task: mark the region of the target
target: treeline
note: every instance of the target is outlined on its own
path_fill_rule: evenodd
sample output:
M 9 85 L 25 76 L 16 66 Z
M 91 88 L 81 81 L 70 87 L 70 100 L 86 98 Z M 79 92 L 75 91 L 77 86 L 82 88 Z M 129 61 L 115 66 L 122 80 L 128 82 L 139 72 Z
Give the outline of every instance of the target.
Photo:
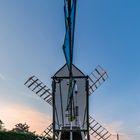
M 0 140 L 34 140 L 38 137 L 42 138 L 41 137 L 41 136 L 34 134 L 36 133 L 35 131 L 31 132 L 29 129 L 29 126 L 25 123 L 19 123 L 15 125 L 15 127 L 10 130 L 8 130 L 4 127 L 4 123 L 0 120 Z M 49 137 L 48 140 L 51 140 Z
M 9 131 L 3 132 L 5 131 L 0 131 L 0 140 L 34 140 L 38 137 L 33 134 L 27 133 L 17 132 Z

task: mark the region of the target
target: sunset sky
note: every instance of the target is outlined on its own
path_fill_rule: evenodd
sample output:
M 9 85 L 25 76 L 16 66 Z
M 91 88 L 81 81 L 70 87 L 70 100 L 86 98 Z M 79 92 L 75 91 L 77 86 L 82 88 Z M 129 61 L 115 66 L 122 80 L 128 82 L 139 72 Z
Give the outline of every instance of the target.
M 78 0 L 75 36 L 74 57 L 74 64 L 88 76 L 99 63 L 107 72 L 109 76 L 107 80 L 94 94 L 90 96 L 90 114 L 99 122 L 114 134 L 119 133 L 120 135 L 120 140 L 140 140 L 140 56 L 140 1 L 136 0 Z M 24 83 L 30 76 L 35 75 L 49 87 L 51 88 L 51 78 L 55 72 L 65 64 L 65 60 L 62 48 L 65 32 L 63 6 L 63 0 L 0 0 L 0 119 L 5 123 L 5 127 L 9 130 L 13 128 L 15 124 L 20 122 L 29 124 L 32 131 L 42 132 L 51 122 L 51 114 L 52 114 L 50 106 L 39 98 L 25 87 Z M 113 140 L 116 140 L 114 136 Z

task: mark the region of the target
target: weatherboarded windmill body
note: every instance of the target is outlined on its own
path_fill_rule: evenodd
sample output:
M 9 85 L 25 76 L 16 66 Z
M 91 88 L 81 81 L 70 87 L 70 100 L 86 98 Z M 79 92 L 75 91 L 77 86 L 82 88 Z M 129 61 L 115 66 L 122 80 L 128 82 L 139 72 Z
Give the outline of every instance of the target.
M 37 138 L 39 140 L 47 140 L 49 136 L 55 140 L 90 140 L 90 135 L 92 135 L 98 140 L 106 140 L 112 135 L 94 119 L 89 115 L 89 96 L 106 80 L 108 76 L 102 67 L 98 65 L 95 69 L 90 76 L 86 75 L 73 64 L 73 56 L 74 36 L 75 26 L 76 8 L 77 0 L 64 0 L 64 8 L 65 24 L 66 32 L 63 47 L 63 51 L 66 59 L 66 63 L 61 69 L 56 72 L 52 78 L 52 91 L 45 85 L 35 76 L 30 77 L 25 83 L 26 86 L 50 105 L 52 106 L 53 112 L 53 123 L 51 124 L 43 131 L 42 136 Z

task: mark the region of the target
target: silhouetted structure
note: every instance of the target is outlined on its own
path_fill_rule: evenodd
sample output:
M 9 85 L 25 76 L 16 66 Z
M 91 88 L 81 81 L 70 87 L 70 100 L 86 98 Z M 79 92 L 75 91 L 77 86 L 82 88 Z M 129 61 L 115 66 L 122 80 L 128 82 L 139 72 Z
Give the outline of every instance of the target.
M 25 83 L 26 86 L 45 101 L 50 104 L 53 108 L 53 122 L 47 129 L 43 131 L 41 138 L 38 138 L 38 140 L 43 140 L 53 136 L 53 140 L 90 140 L 90 135 L 92 135 L 98 140 L 106 140 L 112 135 L 94 119 L 89 115 L 89 97 L 108 77 L 106 71 L 99 65 L 90 75 L 86 75 L 73 64 L 73 56 L 74 38 L 75 26 L 76 8 L 77 0 L 64 0 L 64 12 L 66 32 L 63 46 L 63 50 L 66 60 L 66 64 L 56 72 L 52 78 L 52 91 L 45 85 L 35 76 L 30 77 Z

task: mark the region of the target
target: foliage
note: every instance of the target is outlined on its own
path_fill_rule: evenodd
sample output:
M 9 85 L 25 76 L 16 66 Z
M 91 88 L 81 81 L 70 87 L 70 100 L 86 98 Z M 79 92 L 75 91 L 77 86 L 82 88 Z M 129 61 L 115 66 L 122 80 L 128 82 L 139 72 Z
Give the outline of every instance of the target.
M 0 120 L 0 130 L 2 130 L 4 126 L 3 127 L 4 122 L 3 124 L 2 120 Z
M 24 124 L 20 123 L 19 122 L 16 126 L 15 124 L 15 129 L 14 127 L 11 131 L 7 131 L 7 130 L 3 128 L 3 124 L 4 124 L 0 119 L 0 140 L 34 140 L 39 136 L 35 135 L 35 130 L 34 132 L 30 132 L 29 130 L 29 126 L 25 123 Z M 50 137 L 49 140 L 51 140 Z
M 13 131 L 18 132 L 29 132 L 29 127 L 26 123 L 22 124 L 23 123 L 19 123 L 17 124 L 16 124 L 14 129 L 13 130 Z
M 27 133 L 16 132 L 10 131 L 6 132 L 2 131 L 0 131 L 0 140 L 36 140 L 34 139 L 38 136 L 33 135 L 35 134 Z

